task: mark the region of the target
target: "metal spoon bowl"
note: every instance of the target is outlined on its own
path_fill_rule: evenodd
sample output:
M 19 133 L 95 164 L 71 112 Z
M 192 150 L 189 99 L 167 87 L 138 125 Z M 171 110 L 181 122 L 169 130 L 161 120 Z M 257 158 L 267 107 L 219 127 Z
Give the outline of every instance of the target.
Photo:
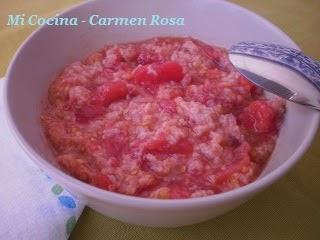
M 232 46 L 229 51 L 229 58 L 231 62 L 243 76 L 257 85 L 268 91 L 285 99 L 320 111 L 320 63 L 304 55 L 298 50 L 274 44 L 251 42 L 241 42 Z

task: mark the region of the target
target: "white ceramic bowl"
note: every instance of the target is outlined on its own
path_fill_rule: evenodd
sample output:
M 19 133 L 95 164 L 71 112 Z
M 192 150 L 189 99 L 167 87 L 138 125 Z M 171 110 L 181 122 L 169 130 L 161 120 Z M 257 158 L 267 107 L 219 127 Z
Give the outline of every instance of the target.
M 38 166 L 76 195 L 86 201 L 87 205 L 108 216 L 130 223 L 154 226 L 178 226 L 196 223 L 212 218 L 238 206 L 273 183 L 286 173 L 300 158 L 312 141 L 319 122 L 319 115 L 314 111 L 292 104 L 288 103 L 286 117 L 274 152 L 267 166 L 261 176 L 253 183 L 232 191 L 207 197 L 181 200 L 164 200 L 148 199 L 123 195 L 102 190 L 82 182 L 66 174 L 51 164 L 53 156 L 41 132 L 39 121 L 40 103 L 44 96 L 50 83 L 64 66 L 82 58 L 88 53 L 100 48 L 107 42 L 124 42 L 148 38 L 156 36 L 192 36 L 206 42 L 228 47 L 233 43 L 244 40 L 266 41 L 285 45 L 291 47 L 298 48 L 296 44 L 286 35 L 276 27 L 260 17 L 242 8 L 230 3 L 218 0 L 198 0 L 152 1 L 147 0 L 129 1 L 111 1 L 92 1 L 86 2 L 65 12 L 62 16 L 78 16 L 84 19 L 93 14 L 98 14 L 102 16 L 150 16 L 155 13 L 164 16 L 177 16 L 185 18 L 185 26 L 109 26 L 95 27 L 83 24 L 77 27 L 64 26 L 54 27 L 43 26 L 33 33 L 24 43 L 17 52 L 12 61 L 7 72 L 5 87 L 5 113 L 10 129 L 23 149 Z

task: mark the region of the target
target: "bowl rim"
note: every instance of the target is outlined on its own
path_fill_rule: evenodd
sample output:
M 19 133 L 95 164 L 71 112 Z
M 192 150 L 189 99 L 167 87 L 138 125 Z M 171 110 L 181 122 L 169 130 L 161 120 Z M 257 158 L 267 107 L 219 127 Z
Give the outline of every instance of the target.
M 67 174 L 60 169 L 54 166 L 37 154 L 22 136 L 15 125 L 8 103 L 8 96 L 9 80 L 12 74 L 12 69 L 21 50 L 27 47 L 28 43 L 47 25 L 43 25 L 32 32 L 16 51 L 7 69 L 6 75 L 3 88 L 4 114 L 7 124 L 12 135 L 27 155 L 46 173 L 56 180 L 57 182 L 67 186 L 71 192 L 74 190 L 82 200 L 87 201 L 89 197 L 104 202 L 111 202 L 120 205 L 129 205 L 136 208 L 155 209 L 167 208 L 172 209 L 182 208 L 190 206 L 197 207 L 195 206 L 211 205 L 215 203 L 230 201 L 262 190 L 277 180 L 286 173 L 291 168 L 295 165 L 309 147 L 317 132 L 320 119 L 320 114 L 314 114 L 308 129 L 307 136 L 289 159 L 274 170 L 268 174 L 244 186 L 227 192 L 201 197 L 182 199 L 160 199 L 146 198 L 122 194 L 101 189 L 79 180 Z M 261 16 L 249 10 L 234 3 L 216 0 L 212 0 L 212 4 L 217 3 L 226 5 L 227 8 L 232 8 L 238 10 L 254 19 L 264 23 L 267 27 L 271 28 L 288 43 L 292 47 L 299 49 L 295 42 L 276 26 Z M 96 2 L 97 1 L 87 1 L 68 8 L 58 15 L 63 15 Z

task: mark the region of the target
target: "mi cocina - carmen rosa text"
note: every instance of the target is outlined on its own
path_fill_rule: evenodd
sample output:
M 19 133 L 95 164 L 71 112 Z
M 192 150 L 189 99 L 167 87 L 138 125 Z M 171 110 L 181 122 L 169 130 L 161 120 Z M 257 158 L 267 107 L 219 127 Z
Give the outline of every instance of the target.
M 69 26 L 75 26 L 81 23 L 87 23 L 93 26 L 109 26 L 113 25 L 120 26 L 142 26 L 146 25 L 155 26 L 160 26 L 185 25 L 185 19 L 182 17 L 163 17 L 159 15 L 152 15 L 149 18 L 145 17 L 107 17 L 96 14 L 89 16 L 87 20 L 82 20 L 76 17 L 59 17 L 59 14 L 52 17 L 47 18 L 36 15 L 31 15 L 27 17 L 24 13 L 20 15 L 8 15 L 8 19 L 7 26 L 25 25 L 26 24 L 34 26 L 36 25 Z

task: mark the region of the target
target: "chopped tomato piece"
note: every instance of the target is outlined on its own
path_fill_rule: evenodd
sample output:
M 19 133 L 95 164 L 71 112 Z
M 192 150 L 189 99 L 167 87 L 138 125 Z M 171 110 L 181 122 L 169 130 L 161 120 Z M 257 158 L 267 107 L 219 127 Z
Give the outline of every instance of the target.
M 114 83 L 106 89 L 106 94 L 105 96 L 106 102 L 110 103 L 121 99 L 125 98 L 128 93 L 128 89 L 126 84 L 122 82 L 116 82 L 118 83 Z
M 75 115 L 78 122 L 85 123 L 97 117 L 102 115 L 106 111 L 105 110 L 104 106 L 110 104 L 115 101 L 125 98 L 128 93 L 128 89 L 126 84 L 123 82 L 118 81 L 116 82 L 111 82 L 103 85 L 98 88 L 95 96 L 94 96 L 89 104 L 83 106 L 75 111 Z
M 103 106 L 99 105 L 86 105 L 75 111 L 76 120 L 80 123 L 85 123 L 98 117 L 104 114 L 105 110 L 105 109 Z
M 162 82 L 173 81 L 181 81 L 183 78 L 184 77 L 183 70 L 182 66 L 178 63 L 173 61 L 168 61 L 159 65 L 157 70 L 160 76 Z
M 265 101 L 259 100 L 260 101 L 255 101 L 250 104 L 247 109 L 245 109 L 243 113 L 239 115 L 238 119 L 241 125 L 247 129 L 252 130 L 255 132 L 260 133 L 266 133 L 271 131 L 275 129 L 275 124 L 276 114 L 272 107 Z
M 123 99 L 127 96 L 128 92 L 128 89 L 126 83 L 119 81 L 115 81 L 117 82 L 112 82 L 105 84 L 101 86 L 97 89 L 97 95 L 93 98 L 92 103 L 96 105 L 102 104 L 103 105 L 108 105 L 112 103 L 113 102 Z
M 144 86 L 152 86 L 158 84 L 160 81 L 160 77 L 157 71 L 156 70 L 154 65 L 146 65 L 137 67 L 134 73 L 134 79 L 137 84 Z
M 158 153 L 165 152 L 167 150 L 168 144 L 165 138 L 164 137 L 160 137 L 160 138 L 148 141 L 148 142 L 145 147 L 145 151 L 151 153 Z
M 193 152 L 193 147 L 192 143 L 185 139 L 183 139 L 174 144 L 170 144 L 164 137 L 160 137 L 160 138 L 147 142 L 149 143 L 145 146 L 145 150 L 150 153 L 168 153 L 172 154 L 176 153 L 183 154 L 189 154 Z
M 184 75 L 183 72 L 181 65 L 175 62 L 171 61 L 168 61 L 163 63 L 157 64 L 151 64 L 140 66 L 137 67 L 134 73 L 134 79 L 137 84 L 145 86 L 152 86 L 163 82 L 172 81 L 181 81 Z

